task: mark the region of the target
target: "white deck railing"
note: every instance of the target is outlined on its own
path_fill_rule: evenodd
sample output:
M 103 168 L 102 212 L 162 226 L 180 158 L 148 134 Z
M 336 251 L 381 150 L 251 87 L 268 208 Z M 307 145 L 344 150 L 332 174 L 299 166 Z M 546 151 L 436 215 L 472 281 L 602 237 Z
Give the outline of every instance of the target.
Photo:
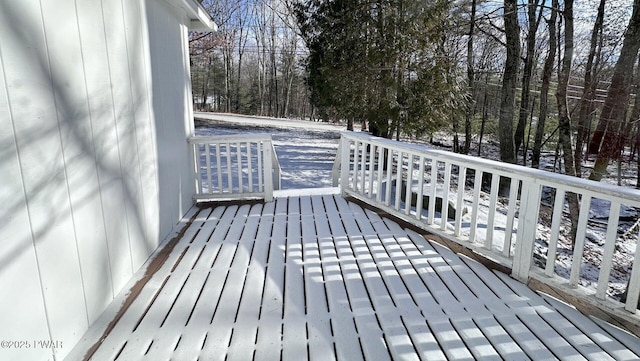
M 280 166 L 269 134 L 252 134 L 248 135 L 216 136 L 193 136 L 187 140 L 191 144 L 194 157 L 194 169 L 196 184 L 195 200 L 241 199 L 254 198 L 263 198 L 267 201 L 273 200 L 273 191 L 280 189 Z
M 635 258 L 631 270 L 626 303 L 622 304 L 607 295 L 611 270 L 613 265 L 621 210 L 640 206 L 640 192 L 633 190 L 538 170 L 370 136 L 361 133 L 343 132 L 334 170 L 334 183 L 339 183 L 343 195 L 352 196 L 422 228 L 472 249 L 483 255 L 511 266 L 513 277 L 525 282 L 532 277 L 577 296 L 599 307 L 620 315 L 639 325 L 640 315 L 636 310 L 640 291 L 640 252 L 636 242 Z M 591 202 L 604 202 L 610 203 L 608 220 L 598 226 L 606 228 L 606 241 L 603 248 L 595 291 L 582 286 L 584 280 L 583 260 Z M 557 270 L 558 243 L 563 227 L 570 228 L 567 224 L 565 195 L 570 191 L 580 195 L 581 203 L 575 246 L 569 270 Z M 547 243 L 546 259 L 533 261 L 534 245 L 538 236 L 538 245 Z M 547 230 L 549 234 L 541 234 L 540 228 Z M 541 212 L 541 204 L 545 205 L 545 212 Z

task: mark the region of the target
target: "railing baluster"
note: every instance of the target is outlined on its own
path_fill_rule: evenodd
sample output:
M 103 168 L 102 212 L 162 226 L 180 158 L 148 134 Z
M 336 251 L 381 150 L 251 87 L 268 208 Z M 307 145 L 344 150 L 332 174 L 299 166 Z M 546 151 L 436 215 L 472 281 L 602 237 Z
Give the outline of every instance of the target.
M 361 166 L 361 175 L 360 179 L 361 183 L 361 187 L 360 188 L 363 195 L 365 194 L 366 190 L 366 179 L 367 157 L 367 144 L 363 143 L 361 149 L 361 156 L 360 160 Z
M 456 207 L 456 212 L 455 223 L 454 236 L 460 237 L 461 233 L 462 217 L 462 210 L 464 206 L 463 202 L 466 188 L 466 178 L 467 168 L 463 165 L 458 168 L 457 198 Z
M 242 150 L 241 143 L 237 141 L 236 146 L 236 151 L 238 170 L 238 188 L 240 193 L 244 193 L 243 181 Z
M 513 233 L 516 205 L 518 201 L 519 180 L 514 177 L 511 178 L 510 186 L 506 225 L 505 230 L 505 234 L 502 254 L 506 257 L 510 257 L 511 253 L 511 246 L 513 237 Z
M 606 298 L 606 293 L 609 283 L 609 278 L 611 270 L 613 266 L 613 258 L 617 236 L 617 232 L 620 212 L 620 203 L 617 201 L 612 201 L 610 207 L 606 238 L 604 248 L 603 258 L 601 263 L 597 286 L 596 297 L 602 299 Z
M 494 227 L 495 219 L 495 215 L 497 207 L 498 190 L 500 178 L 499 174 L 492 174 L 489 208 L 485 240 L 484 244 L 485 248 L 491 250 L 493 249 Z
M 373 198 L 374 177 L 375 171 L 374 173 L 375 161 L 375 154 L 376 154 L 375 150 L 376 146 L 372 144 L 369 153 L 369 172 L 368 183 L 369 181 L 368 190 L 368 194 L 369 198 Z
M 437 159 L 433 158 L 431 160 L 431 169 L 429 191 L 429 199 L 428 214 L 427 223 L 430 225 L 434 224 L 435 219 L 436 199 L 437 180 L 438 172 L 438 163 Z
M 419 158 L 419 168 L 418 187 L 416 207 L 416 219 L 421 220 L 423 216 L 423 206 L 424 206 L 423 202 L 425 178 L 424 176 L 425 170 L 425 160 L 424 156 L 420 155 Z
M 591 200 L 591 195 L 587 194 L 584 194 L 581 201 L 580 212 L 578 221 L 577 232 L 574 247 L 569 283 L 570 287 L 577 287 L 581 270 L 581 267 L 584 250 L 584 246 L 586 237 L 586 230 Z
M 256 143 L 257 159 L 258 177 L 258 191 L 261 192 L 263 191 L 263 170 L 264 150 L 264 146 L 265 142 L 259 141 L 257 142 Z
M 557 253 L 557 249 L 560 227 L 560 223 L 562 218 L 565 199 L 565 190 L 561 188 L 557 188 L 555 198 L 552 218 L 550 239 L 549 242 L 547 254 L 547 259 L 545 267 L 545 274 L 550 277 L 554 275 L 555 271 L 555 264 Z
M 400 209 L 401 193 L 402 186 L 403 160 L 403 152 L 399 151 L 398 152 L 398 165 L 396 171 L 396 191 L 395 198 L 396 196 L 395 203 L 395 209 L 398 210 Z
M 249 192 L 253 192 L 253 172 L 252 155 L 251 144 L 252 144 L 249 140 L 246 144 L 247 153 L 248 173 L 248 190 Z
M 221 155 L 220 144 L 216 142 L 215 146 L 216 154 L 216 166 L 218 181 L 218 193 L 222 194 L 224 189 L 223 184 L 223 180 L 222 176 L 223 174 L 221 162 Z
M 355 140 L 354 144 L 353 167 L 353 186 L 355 191 L 357 192 L 358 190 L 358 176 L 359 158 L 358 160 L 359 154 L 359 146 L 360 142 Z
M 469 242 L 474 243 L 476 240 L 476 235 L 478 219 L 478 208 L 477 206 L 479 203 L 483 175 L 483 171 L 479 169 L 476 169 L 474 179 L 473 205 L 471 217 L 470 231 L 469 236 Z
M 413 177 L 413 161 L 414 155 L 411 153 L 407 153 L 407 175 L 405 191 L 405 209 L 404 211 L 406 215 L 410 214 L 412 199 L 413 191 L 412 193 Z
M 205 144 L 205 154 L 204 152 L 206 159 L 206 173 L 208 184 L 208 192 L 206 192 L 210 194 L 213 193 L 212 177 L 211 173 L 210 150 L 210 144 L 206 143 L 208 144 Z
M 227 164 L 227 171 L 228 185 L 228 189 L 229 193 L 234 193 L 233 190 L 232 174 L 231 157 L 231 146 L 229 142 L 223 143 L 226 147 L 226 152 L 227 158 L 226 156 Z
M 390 206 L 391 198 L 392 179 L 393 169 L 393 156 L 394 150 L 390 148 L 387 148 L 388 156 L 386 168 L 387 168 L 386 172 L 386 178 L 385 199 L 384 203 L 386 206 Z
M 384 154 L 383 149 L 385 149 L 381 146 L 377 146 L 378 153 L 377 172 L 376 195 L 376 200 L 377 202 L 381 202 L 382 196 L 381 191 L 382 193 L 382 180 L 384 169 Z
M 442 207 L 441 212 L 441 224 L 442 230 L 446 231 L 448 222 L 449 201 L 449 197 L 451 177 L 451 163 L 444 161 L 445 171 L 445 177 L 443 185 Z

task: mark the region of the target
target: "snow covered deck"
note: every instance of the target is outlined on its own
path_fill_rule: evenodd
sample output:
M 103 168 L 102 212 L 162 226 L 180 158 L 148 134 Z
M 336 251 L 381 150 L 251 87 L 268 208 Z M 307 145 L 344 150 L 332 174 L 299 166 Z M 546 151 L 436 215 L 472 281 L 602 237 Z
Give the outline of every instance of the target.
M 269 203 L 220 204 L 209 208 L 196 208 L 185 217 L 192 221 L 171 248 L 165 249 L 166 258 L 153 275 L 147 270 L 148 280 L 127 308 L 116 316 L 115 307 L 107 312 L 76 348 L 71 357 L 92 356 L 92 360 L 332 360 L 437 360 L 616 359 L 637 360 L 640 356 L 640 340 L 613 328 L 601 326 L 572 308 L 550 298 L 538 295 L 523 284 L 427 240 L 418 234 L 334 194 L 323 194 L 280 197 Z

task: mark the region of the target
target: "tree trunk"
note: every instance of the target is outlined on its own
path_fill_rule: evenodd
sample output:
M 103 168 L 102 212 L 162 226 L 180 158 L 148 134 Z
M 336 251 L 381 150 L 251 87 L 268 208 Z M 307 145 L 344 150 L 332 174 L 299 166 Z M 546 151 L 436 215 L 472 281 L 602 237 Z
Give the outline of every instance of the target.
M 276 117 L 280 117 L 280 111 L 279 96 L 278 87 L 277 68 L 276 51 L 277 53 L 276 44 L 276 36 L 275 15 L 272 15 L 271 20 L 271 27 L 270 31 L 271 37 L 270 43 L 271 63 L 271 68 L 272 86 L 271 90 L 273 99 L 273 106 L 271 115 Z
M 558 110 L 559 124 L 559 135 L 564 157 L 566 174 L 575 176 L 575 171 L 573 157 L 574 153 L 572 147 L 571 121 L 568 108 L 567 91 L 572 62 L 574 41 L 573 36 L 574 31 L 573 26 L 573 0 L 565 0 L 564 17 L 565 31 L 563 60 L 558 75 L 558 86 L 556 94 Z
M 567 91 L 572 62 L 574 41 L 573 14 L 573 0 L 565 0 L 564 9 L 565 39 L 564 37 L 564 51 L 563 58 L 558 77 L 558 88 L 556 94 L 558 107 L 559 127 L 559 140 L 562 148 L 564 161 L 565 175 L 576 176 L 575 171 L 572 144 L 571 124 L 570 115 L 568 110 Z M 571 227 L 570 236 L 573 244 L 575 244 L 579 211 L 579 202 L 577 193 L 567 192 L 567 197 L 569 204 Z
M 506 58 L 503 78 L 500 111 L 499 124 L 500 157 L 502 162 L 512 163 L 516 162 L 513 128 L 515 109 L 515 97 L 517 77 L 520 59 L 520 50 L 519 29 L 517 9 L 517 0 L 504 0 L 504 17 L 506 40 Z
M 527 164 L 527 156 L 529 148 L 533 123 L 533 117 L 534 111 L 536 104 L 536 97 L 534 96 L 531 103 L 531 108 L 529 114 L 530 114 L 529 121 L 529 126 L 526 139 L 525 147 L 523 151 L 524 156 L 523 161 L 523 165 L 526 166 Z
M 202 111 L 206 111 L 206 104 L 209 90 L 208 86 L 210 73 L 213 61 L 213 55 L 210 54 L 208 57 L 208 65 L 206 65 L 206 70 L 204 76 L 202 91 L 202 98 L 200 106 L 200 110 Z
M 583 85 L 584 91 L 580 104 L 579 116 L 578 121 L 575 154 L 575 164 L 576 174 L 582 175 L 582 153 L 585 142 L 588 136 L 593 112 L 595 108 L 593 104 L 595 98 L 598 81 L 594 78 L 596 70 L 598 66 L 600 54 L 597 50 L 602 48 L 598 44 L 602 45 L 602 36 L 604 13 L 605 4 L 606 0 L 600 0 L 600 4 L 598 10 L 591 37 L 590 50 L 587 60 Z
M 635 76 L 634 81 L 635 81 L 634 90 L 633 90 L 636 95 L 634 99 L 634 103 L 632 111 L 628 121 L 626 129 L 624 133 L 625 135 L 625 139 L 630 139 L 629 145 L 631 148 L 631 152 L 629 160 L 630 164 L 631 163 L 640 143 L 640 132 L 640 96 L 638 96 L 640 89 L 640 58 L 639 58 Z M 638 155 L 638 156 L 640 160 L 640 155 Z
M 231 106 L 230 81 L 231 73 L 231 69 L 230 62 L 231 64 L 230 56 L 228 55 L 226 50 L 223 50 L 224 57 L 225 83 L 224 81 L 225 89 L 225 103 L 224 111 L 229 113 Z
M 242 9 L 238 21 L 239 28 L 238 32 L 239 36 L 238 41 L 238 64 L 235 90 L 234 109 L 234 113 L 240 113 L 241 84 L 242 74 L 242 68 L 243 56 L 246 49 L 246 45 L 248 40 L 248 35 L 246 27 L 248 21 L 249 14 L 247 13 L 247 9 Z
M 625 116 L 628 106 L 631 89 L 631 80 L 629 74 L 633 74 L 633 69 L 640 45 L 640 0 L 634 0 L 633 12 L 625 35 L 620 55 L 616 64 L 607 96 L 599 121 L 605 130 L 593 171 L 589 178 L 593 180 L 600 181 L 605 174 L 608 165 L 611 159 L 618 159 L 624 143 L 620 141 L 625 120 Z
M 524 136 L 528 115 L 530 91 L 530 85 L 534 63 L 536 39 L 536 35 L 538 27 L 542 14 L 541 8 L 539 18 L 536 18 L 536 11 L 538 4 L 538 0 L 528 0 L 528 16 L 529 28 L 527 34 L 527 42 L 525 62 L 522 81 L 521 99 L 518 123 L 515 131 L 514 142 L 516 158 L 520 148 L 524 141 Z M 522 162 L 526 164 L 526 154 Z
M 285 103 L 283 109 L 283 117 L 289 117 L 289 111 L 290 101 L 293 83 L 294 75 L 295 60 L 297 49 L 297 40 L 294 33 L 292 34 L 291 47 L 289 55 L 288 53 L 289 58 L 285 60 L 287 65 L 285 82 L 286 81 Z
M 256 24 L 254 30 L 255 41 L 257 46 L 258 72 L 258 98 L 259 106 L 258 115 L 262 116 L 266 115 L 267 73 L 267 55 L 266 32 L 267 25 L 266 12 L 266 6 L 265 2 L 261 2 L 260 5 L 259 14 L 256 15 L 255 20 Z
M 534 141 L 532 160 L 532 168 L 539 168 L 540 158 L 545 127 L 547 116 L 549 87 L 554 65 L 557 45 L 556 31 L 557 11 L 557 0 L 555 0 L 552 6 L 552 10 L 550 18 L 548 22 L 549 36 L 549 52 L 545 61 L 542 77 L 539 114 Z
M 238 62 L 238 70 L 236 88 L 235 95 L 234 110 L 235 114 L 240 112 L 240 96 L 241 72 L 243 53 L 243 51 L 239 51 L 238 54 L 239 55 Z
M 485 77 L 485 82 L 484 93 L 482 117 L 479 137 L 478 144 L 478 148 L 477 155 L 480 156 L 481 154 L 481 148 L 486 122 L 488 118 L 488 99 L 487 95 L 488 89 L 488 72 Z
M 637 159 L 637 174 L 636 189 L 640 189 L 640 123 L 639 121 L 636 125 L 635 140 L 635 145 L 637 152 L 638 150 Z
M 471 142 L 472 120 L 474 115 L 475 109 L 474 84 L 475 82 L 474 68 L 473 45 L 474 30 L 476 10 L 476 0 L 472 0 L 470 22 L 467 45 L 467 79 L 470 99 L 467 105 L 467 112 L 465 120 L 465 140 L 464 147 L 460 153 L 468 154 L 470 149 Z M 457 129 L 456 131 L 456 140 L 457 138 Z

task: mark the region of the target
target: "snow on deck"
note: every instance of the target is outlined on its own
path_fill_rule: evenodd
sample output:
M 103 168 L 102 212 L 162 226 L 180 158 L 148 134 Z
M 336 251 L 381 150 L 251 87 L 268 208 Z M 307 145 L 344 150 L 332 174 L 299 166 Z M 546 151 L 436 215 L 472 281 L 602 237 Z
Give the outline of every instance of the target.
M 600 326 L 569 306 L 539 295 L 520 283 L 425 239 L 420 235 L 334 194 L 311 194 L 276 198 L 275 202 L 260 204 L 221 205 L 200 209 L 164 264 L 149 281 L 93 355 L 93 360 L 350 360 L 492 360 L 605 359 L 637 360 L 640 356 L 640 342 L 637 338 Z

